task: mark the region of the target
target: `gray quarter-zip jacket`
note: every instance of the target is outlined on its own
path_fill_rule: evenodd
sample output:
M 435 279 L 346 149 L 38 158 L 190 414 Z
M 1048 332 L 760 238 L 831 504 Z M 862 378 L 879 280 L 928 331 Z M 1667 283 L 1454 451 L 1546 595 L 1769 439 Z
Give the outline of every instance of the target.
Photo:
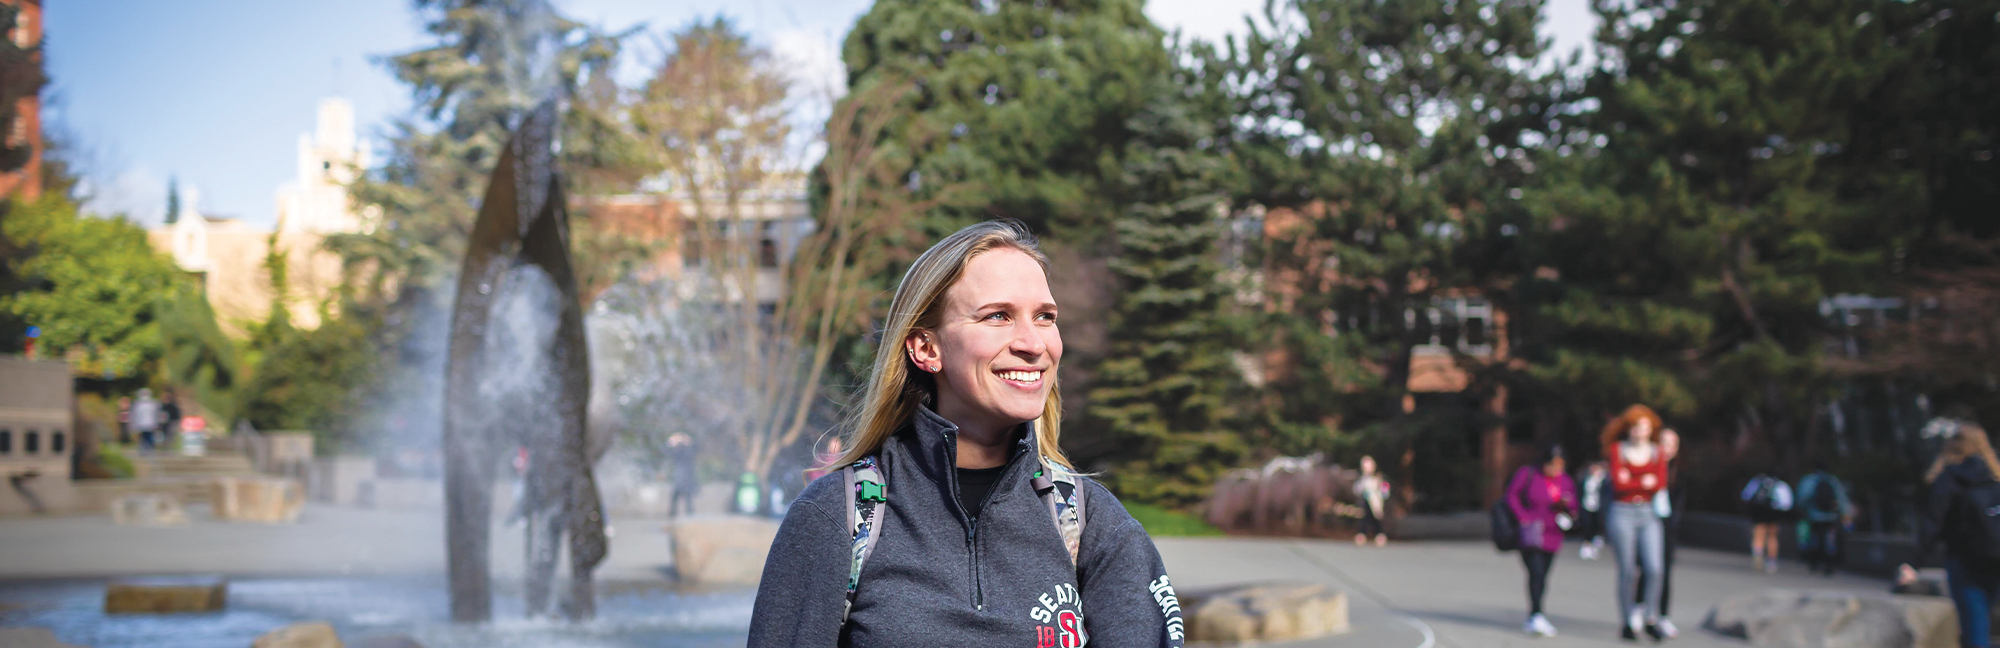
M 849 619 L 842 620 L 853 535 L 840 473 L 814 480 L 791 506 L 771 548 L 754 606 L 748 645 L 752 648 L 995 646 L 1011 648 L 1178 647 L 1184 642 L 1181 611 L 1157 550 L 1146 533 L 1110 492 L 1089 478 L 1079 478 L 1085 518 L 1078 559 L 1073 566 L 1049 512 L 1029 483 L 1041 463 L 1030 434 L 1023 435 L 978 519 L 969 518 L 957 498 L 955 425 L 923 407 L 913 424 L 886 441 L 879 455 L 888 499 L 877 546 L 865 563 Z

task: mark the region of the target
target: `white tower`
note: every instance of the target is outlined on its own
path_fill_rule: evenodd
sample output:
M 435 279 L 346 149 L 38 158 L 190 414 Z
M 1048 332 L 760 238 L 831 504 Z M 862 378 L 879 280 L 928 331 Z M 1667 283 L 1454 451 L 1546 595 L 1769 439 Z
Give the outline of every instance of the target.
M 278 229 L 283 232 L 320 234 L 358 232 L 362 228 L 348 201 L 346 187 L 368 163 L 357 142 L 353 107 L 347 100 L 335 97 L 323 100 L 319 106 L 315 132 L 299 136 L 297 163 L 297 178 L 278 191 Z

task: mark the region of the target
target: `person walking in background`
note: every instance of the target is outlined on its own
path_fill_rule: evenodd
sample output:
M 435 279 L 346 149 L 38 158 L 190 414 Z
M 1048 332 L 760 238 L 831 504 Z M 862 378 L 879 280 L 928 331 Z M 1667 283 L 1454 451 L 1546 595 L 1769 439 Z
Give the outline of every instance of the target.
M 1781 523 L 1794 507 L 1793 491 L 1785 481 L 1768 474 L 1758 474 L 1746 484 L 1740 496 L 1747 505 L 1752 523 L 1752 544 L 1753 568 L 1770 573 L 1776 573 L 1779 554 L 1779 536 Z
M 1986 431 L 1975 423 L 1938 418 L 1925 427 L 1924 436 L 1942 436 L 1946 441 L 1925 477 L 1929 490 L 1920 546 L 1925 556 L 1943 546 L 1948 591 L 1955 605 L 1960 626 L 1961 648 L 1991 648 L 1992 607 L 2000 598 L 2000 480 L 2000 464 Z M 1913 575 L 1914 568 L 1904 564 L 1900 571 Z
M 1360 461 L 1360 475 L 1352 487 L 1360 504 L 1361 518 L 1355 540 L 1357 546 L 1364 545 L 1372 536 L 1375 546 L 1384 546 L 1387 541 L 1383 523 L 1390 490 L 1390 483 L 1381 476 L 1376 462 L 1372 456 L 1363 456 Z
M 1584 560 L 1596 560 L 1603 549 L 1604 543 L 1606 505 L 1612 500 L 1608 467 L 1604 461 L 1591 461 L 1576 485 L 1579 496 L 1579 507 L 1575 529 L 1577 536 L 1585 541 L 1579 549 L 1580 558 Z
M 1852 519 L 1854 510 L 1843 482 L 1828 471 L 1824 461 L 1815 459 L 1812 472 L 1799 481 L 1798 498 L 1802 505 L 1799 526 L 1799 545 L 1810 572 L 1832 576 L 1841 559 L 1844 549 L 1843 529 Z
M 160 425 L 159 444 L 163 447 L 172 447 L 176 442 L 181 441 L 181 435 L 183 431 L 183 413 L 173 389 L 164 389 L 160 401 Z
M 118 411 L 117 415 L 118 433 L 118 444 L 123 445 L 129 445 L 134 443 L 133 432 L 130 422 L 132 399 L 128 397 L 120 397 L 117 403 Z
M 1667 485 L 1666 458 L 1656 439 L 1662 423 L 1656 413 L 1644 405 L 1633 405 L 1607 424 L 1600 436 L 1611 475 L 1614 499 L 1607 514 L 1607 534 L 1619 562 L 1616 594 L 1621 616 L 1621 638 L 1633 642 L 1641 630 L 1657 641 L 1666 637 L 1660 630 L 1664 561 L 1664 523 L 1654 507 L 1654 497 Z M 1641 574 L 1644 578 L 1644 592 L 1639 590 Z
M 1522 466 L 1512 477 L 1506 490 L 1506 501 L 1519 523 L 1519 552 L 1527 572 L 1529 612 L 1523 631 L 1531 635 L 1546 637 L 1557 635 L 1557 630 L 1543 613 L 1543 601 L 1549 573 L 1561 548 L 1565 531 L 1572 526 L 1572 518 L 1578 509 L 1576 486 L 1567 474 L 1563 447 L 1559 443 L 1544 447 L 1536 466 Z
M 685 502 L 687 515 L 694 513 L 696 496 L 700 488 L 700 481 L 697 474 L 697 449 L 691 437 L 685 433 L 677 432 L 669 436 L 667 447 L 669 464 L 673 473 L 669 509 L 669 517 L 679 517 L 682 513 L 681 505 Z
M 159 402 L 153 398 L 152 391 L 148 388 L 141 388 L 132 404 L 130 412 L 130 425 L 139 438 L 142 451 L 150 452 L 160 441 L 161 408 Z
M 1671 619 L 1672 588 L 1675 559 L 1685 498 L 1683 491 L 1680 487 L 1678 453 L 1681 447 L 1679 434 L 1671 428 L 1662 428 L 1659 434 L 1659 449 L 1667 471 L 1666 486 L 1653 497 L 1654 512 L 1661 518 L 1663 527 L 1663 546 L 1659 605 L 1660 617 L 1655 625 L 1660 637 L 1670 639 L 1678 637 L 1678 629 Z M 1642 590 L 1646 587 L 1643 573 L 1638 588 Z

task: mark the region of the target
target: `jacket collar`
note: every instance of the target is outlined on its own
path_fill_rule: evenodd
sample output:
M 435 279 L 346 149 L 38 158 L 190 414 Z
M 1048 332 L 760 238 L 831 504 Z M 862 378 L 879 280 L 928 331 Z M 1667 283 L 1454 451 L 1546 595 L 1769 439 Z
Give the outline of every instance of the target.
M 919 470 L 939 484 L 948 484 L 956 491 L 956 447 L 959 430 L 955 424 L 939 415 L 926 405 L 919 405 L 911 423 L 895 436 L 892 442 L 899 448 L 901 457 L 912 461 Z M 1034 463 L 1039 463 L 1039 456 L 1034 446 L 1034 422 L 1028 422 L 1019 427 L 1014 447 L 1005 465 L 1012 466 L 1025 456 Z M 1010 470 L 1002 473 L 1009 474 L 1015 472 Z

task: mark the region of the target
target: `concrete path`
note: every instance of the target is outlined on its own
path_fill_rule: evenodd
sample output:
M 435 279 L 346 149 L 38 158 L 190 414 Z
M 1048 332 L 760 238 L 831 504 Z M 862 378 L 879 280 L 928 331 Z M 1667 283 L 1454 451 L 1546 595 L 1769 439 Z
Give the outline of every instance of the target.
M 1611 561 L 1581 561 L 1571 547 L 1557 560 L 1545 608 L 1562 636 L 1537 640 L 1522 635 L 1520 626 L 1526 611 L 1524 573 L 1516 554 L 1499 554 L 1485 543 L 1439 542 L 1393 544 L 1385 548 L 1359 548 L 1347 542 L 1252 538 L 1163 538 L 1156 540 L 1176 586 L 1183 591 L 1253 581 L 1287 580 L 1326 583 L 1349 593 L 1354 631 L 1338 638 L 1294 644 L 1295 648 L 1488 648 L 1518 646 L 1561 648 L 1629 645 L 1618 641 Z M 443 523 L 438 512 L 366 510 L 309 505 L 300 525 L 233 524 L 208 520 L 205 510 L 191 510 L 189 526 L 159 528 L 116 526 L 105 516 L 0 519 L 0 580 L 111 577 L 148 574 L 211 573 L 242 577 L 433 575 L 444 572 Z M 1713 603 L 1731 593 L 1769 587 L 1883 590 L 1887 583 L 1848 575 L 1830 579 L 1807 576 L 1795 562 L 1776 576 L 1751 572 L 1747 556 L 1683 549 L 1675 575 L 1674 614 L 1683 636 L 1671 645 L 1692 648 L 1745 645 L 1698 628 Z M 672 563 L 662 520 L 614 518 L 611 553 L 597 574 L 602 583 L 665 583 Z M 518 579 L 522 564 L 521 527 L 496 526 L 493 564 L 500 579 Z
M 1316 540 L 1225 538 L 1165 538 L 1156 540 L 1179 590 L 1261 580 L 1317 581 L 1348 591 L 1354 632 L 1327 640 L 1287 644 L 1298 647 L 1435 648 L 1480 648 L 1522 646 L 1560 648 L 1632 645 L 1618 640 L 1614 564 L 1609 558 L 1583 562 L 1572 546 L 1556 561 L 1545 602 L 1545 612 L 1560 631 L 1559 637 L 1537 640 L 1520 632 L 1526 612 L 1525 571 L 1515 553 L 1501 554 L 1484 542 L 1432 542 L 1393 544 L 1384 548 L 1358 548 L 1351 543 Z M 1749 557 L 1685 548 L 1677 555 L 1672 613 L 1683 634 L 1669 645 L 1692 648 L 1748 645 L 1742 641 L 1702 631 L 1699 627 L 1715 602 L 1732 593 L 1769 587 L 1886 590 L 1886 582 L 1848 575 L 1827 578 L 1807 575 L 1797 563 L 1784 564 L 1783 574 L 1767 575 L 1750 570 Z

